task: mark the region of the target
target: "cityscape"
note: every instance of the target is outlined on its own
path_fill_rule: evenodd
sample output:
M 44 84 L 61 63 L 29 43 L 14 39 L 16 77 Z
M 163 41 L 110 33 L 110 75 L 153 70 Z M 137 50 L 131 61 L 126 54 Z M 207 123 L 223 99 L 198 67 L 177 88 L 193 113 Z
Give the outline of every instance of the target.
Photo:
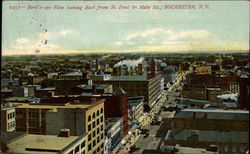
M 249 1 L 169 1 L 165 0 L 155 1 L 66 1 L 44 1 L 40 0 L 23 1 L 3 0 L 2 10 L 1 93 L 1 141 L 0 154 L 157 154 L 249 154 L 249 97 L 250 93 L 249 20 Z
M 43 56 L 39 55 L 2 57 L 1 84 L 1 141 L 3 153 L 63 153 L 67 154 L 86 153 L 144 153 L 152 154 L 157 153 L 245 153 L 249 151 L 249 83 L 249 57 L 247 52 L 240 52 L 236 53 L 221 53 L 211 54 L 205 53 L 165 54 L 125 54 L 65 55 Z

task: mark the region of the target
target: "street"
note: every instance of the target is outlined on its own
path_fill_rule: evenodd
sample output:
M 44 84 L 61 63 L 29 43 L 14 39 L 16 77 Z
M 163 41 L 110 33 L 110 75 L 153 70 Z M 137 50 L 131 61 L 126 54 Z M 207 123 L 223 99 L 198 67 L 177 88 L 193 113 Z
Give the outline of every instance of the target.
M 171 112 L 165 111 L 161 108 L 158 115 L 159 116 L 163 118 L 160 123 L 161 124 L 151 124 L 143 128 L 144 129 L 148 129 L 149 131 L 148 135 L 142 134 L 139 137 L 136 143 L 135 144 L 137 148 L 139 148 L 140 149 L 132 153 L 136 154 L 141 154 L 145 149 L 155 150 L 159 149 L 160 146 L 166 135 L 168 130 L 171 129 L 171 122 L 169 118 L 170 118 L 174 117 L 175 111 Z M 180 97 L 181 93 L 182 85 L 181 79 L 182 81 L 182 77 L 183 76 L 179 75 L 177 80 L 176 81 L 166 92 L 168 94 L 167 98 L 163 104 L 162 107 L 171 107 L 175 107 L 177 102 L 174 100 L 179 97 Z M 187 74 L 183 74 L 184 77 Z

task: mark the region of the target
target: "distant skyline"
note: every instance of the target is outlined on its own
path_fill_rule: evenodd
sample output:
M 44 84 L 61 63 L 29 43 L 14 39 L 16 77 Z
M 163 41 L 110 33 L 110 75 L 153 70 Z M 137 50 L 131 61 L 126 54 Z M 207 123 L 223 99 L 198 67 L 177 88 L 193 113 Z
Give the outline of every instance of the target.
M 2 30 L 2 56 L 8 55 L 43 54 L 85 53 L 130 52 L 164 52 L 187 51 L 214 51 L 237 50 L 249 50 L 249 5 L 248 1 L 204 1 L 200 2 L 194 1 L 180 1 L 176 2 L 158 1 L 154 2 L 138 1 L 84 1 L 77 1 L 73 2 L 63 1 L 56 1 L 52 2 L 46 1 L 20 1 L 3 1 Z M 110 10 L 32 10 L 9 10 L 10 5 L 25 6 L 29 5 L 52 6 L 56 5 L 65 7 L 69 6 L 78 5 L 83 6 L 87 5 L 91 6 L 106 5 L 125 5 L 151 5 L 158 5 L 163 6 L 172 4 L 189 5 L 209 5 L 209 9 L 159 10 Z

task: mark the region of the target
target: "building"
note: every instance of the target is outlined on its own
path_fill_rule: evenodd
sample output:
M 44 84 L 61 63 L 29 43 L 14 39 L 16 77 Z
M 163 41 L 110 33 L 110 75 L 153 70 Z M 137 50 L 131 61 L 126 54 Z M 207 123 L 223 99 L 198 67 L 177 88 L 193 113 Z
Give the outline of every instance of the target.
M 40 84 L 40 83 L 48 78 L 48 77 L 44 75 L 42 76 L 36 76 L 30 77 L 32 81 L 32 84 L 37 85 L 35 84 Z
M 196 148 L 203 148 L 207 149 L 214 145 L 218 147 L 219 153 L 245 153 L 248 149 L 249 144 L 248 140 L 249 120 L 249 111 L 235 110 L 207 110 L 201 109 L 184 109 L 176 114 L 172 121 L 172 130 L 168 131 L 165 140 L 165 145 L 174 145 L 179 144 L 180 146 Z
M 203 66 L 194 66 L 194 73 L 196 74 L 203 75 L 208 74 L 212 74 L 212 71 L 211 66 L 201 65 Z
M 165 88 L 169 88 L 168 85 L 169 84 L 174 82 L 177 78 L 177 73 L 178 75 L 177 68 L 177 67 L 173 65 L 168 65 L 170 66 L 165 67 L 162 72 L 161 74 L 164 79 L 164 86 Z
M 81 72 L 72 72 L 68 73 L 59 75 L 59 80 L 79 80 L 83 78 L 83 73 Z
M 22 136 L 19 137 L 6 145 L 10 149 L 6 152 L 8 153 L 23 153 L 27 154 L 31 153 L 52 154 L 57 154 L 55 153 L 64 154 L 64 153 L 71 154 L 84 153 L 87 151 L 86 144 L 87 140 L 87 136 L 85 133 L 79 136 L 71 136 L 70 134 L 62 136 L 60 135 L 44 135 L 26 134 Z
M 90 85 L 87 85 L 81 88 L 81 90 L 82 88 L 81 93 L 86 93 L 101 94 L 111 94 L 113 93 L 113 89 L 111 84 L 94 84 Z
M 222 92 L 221 88 L 206 88 L 206 93 L 207 97 L 206 95 L 206 100 L 210 101 L 212 103 L 219 105 L 220 101 L 220 100 L 217 96 L 221 94 Z
M 35 94 L 35 87 L 31 85 L 27 85 L 29 86 L 17 86 L 13 88 L 13 96 L 16 97 L 33 97 Z
M 249 110 L 249 105 L 250 97 L 249 99 L 250 93 L 250 89 L 249 82 L 250 84 L 249 76 L 246 74 L 241 74 L 241 75 L 239 79 L 239 105 L 241 109 L 244 109 Z
M 175 115 L 175 116 L 172 120 L 172 129 L 174 130 L 189 129 L 199 130 L 218 131 L 248 131 L 249 116 L 249 112 L 248 111 L 236 110 L 216 110 L 194 109 L 184 109 Z
M 11 107 L 5 106 L 7 107 L 1 107 L 1 132 L 8 132 L 15 131 L 16 124 L 16 120 L 15 120 L 16 118 L 15 107 Z
M 130 97 L 128 98 L 129 110 L 129 122 L 130 128 L 134 126 L 133 125 L 143 126 L 144 125 L 145 115 L 147 113 L 142 112 L 144 111 L 144 106 L 143 108 L 144 102 L 144 97 L 142 96 L 140 97 Z
M 156 76 L 152 78 L 148 78 L 145 76 L 112 76 L 109 80 L 101 81 L 93 81 L 93 83 L 100 84 L 111 84 L 113 85 L 113 89 L 114 91 L 118 89 L 118 88 L 122 88 L 126 92 L 129 97 L 144 96 L 144 101 L 146 105 L 147 103 L 151 109 L 153 107 L 158 96 L 159 95 L 164 92 L 164 83 L 163 79 L 160 75 L 156 75 Z
M 62 128 L 66 128 L 70 130 L 70 134 L 77 136 L 81 135 L 82 133 L 86 133 L 88 138 L 87 143 L 87 153 L 102 153 L 104 145 L 104 99 L 92 99 L 92 101 L 84 102 L 76 98 L 63 98 L 64 102 L 60 103 L 57 102 L 45 104 L 39 104 L 35 105 L 27 104 L 20 106 L 16 107 L 17 115 L 16 119 L 17 123 L 17 127 L 16 125 L 18 131 L 25 131 L 31 134 L 38 134 L 57 135 Z M 70 101 L 72 103 L 63 103 Z M 53 99 L 49 100 L 53 102 Z
M 178 144 L 181 146 L 195 148 L 199 148 L 208 149 L 212 146 L 216 146 L 219 154 L 233 153 L 236 154 L 245 154 L 248 150 L 249 145 L 248 138 L 248 132 L 244 132 L 230 131 L 231 132 L 223 131 L 210 131 L 190 130 L 187 129 L 183 130 L 173 130 L 169 131 L 165 139 L 165 145 L 169 145 L 176 146 L 174 145 Z
M 105 81 L 111 79 L 111 75 L 109 74 L 93 74 L 95 75 L 90 75 L 90 79 L 94 82 L 95 81 Z
M 206 100 L 207 96 L 206 91 L 206 87 L 201 85 L 201 86 L 196 85 L 198 86 L 185 85 L 183 88 L 182 93 L 182 97 L 185 98 L 195 99 Z
M 121 141 L 123 137 L 123 118 L 119 117 L 115 117 L 113 118 L 109 118 L 105 119 L 105 136 L 104 153 L 107 154 L 111 154 L 116 147 Z
M 35 90 L 35 97 L 40 98 L 53 97 L 55 93 L 55 89 L 57 89 L 53 87 L 50 87 L 46 88 L 40 88 Z

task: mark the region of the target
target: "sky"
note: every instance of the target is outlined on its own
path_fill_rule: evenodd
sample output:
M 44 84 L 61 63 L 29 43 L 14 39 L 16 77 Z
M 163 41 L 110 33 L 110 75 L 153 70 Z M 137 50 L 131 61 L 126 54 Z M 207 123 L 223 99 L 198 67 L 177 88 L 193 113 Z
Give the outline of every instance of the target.
M 77 1 L 73 2 L 65 1 L 36 1 L 24 1 L 20 2 L 16 1 L 3 1 L 2 30 L 2 55 L 48 54 L 84 53 L 111 52 L 116 52 L 120 53 L 127 52 L 167 52 L 190 51 L 214 51 L 237 50 L 249 50 L 249 3 L 246 1 L 206 1 L 201 2 L 193 1 L 180 1 L 176 2 L 158 1 L 118 1 Z M 73 10 L 65 9 L 69 6 L 80 6 L 85 7 L 86 5 L 91 6 L 108 6 L 115 5 L 116 7 L 123 6 L 129 6 L 129 9 L 105 9 L 101 10 L 91 9 Z M 196 9 L 163 9 L 167 5 L 195 5 Z M 65 10 L 55 9 L 46 10 L 42 9 L 27 9 L 28 5 L 49 7 L 59 6 L 64 6 Z M 132 5 L 137 6 L 160 6 L 161 9 L 152 9 L 148 10 L 142 9 L 132 9 Z M 198 9 L 200 5 L 208 5 L 209 8 Z M 12 6 L 20 6 L 21 9 L 14 10 Z

